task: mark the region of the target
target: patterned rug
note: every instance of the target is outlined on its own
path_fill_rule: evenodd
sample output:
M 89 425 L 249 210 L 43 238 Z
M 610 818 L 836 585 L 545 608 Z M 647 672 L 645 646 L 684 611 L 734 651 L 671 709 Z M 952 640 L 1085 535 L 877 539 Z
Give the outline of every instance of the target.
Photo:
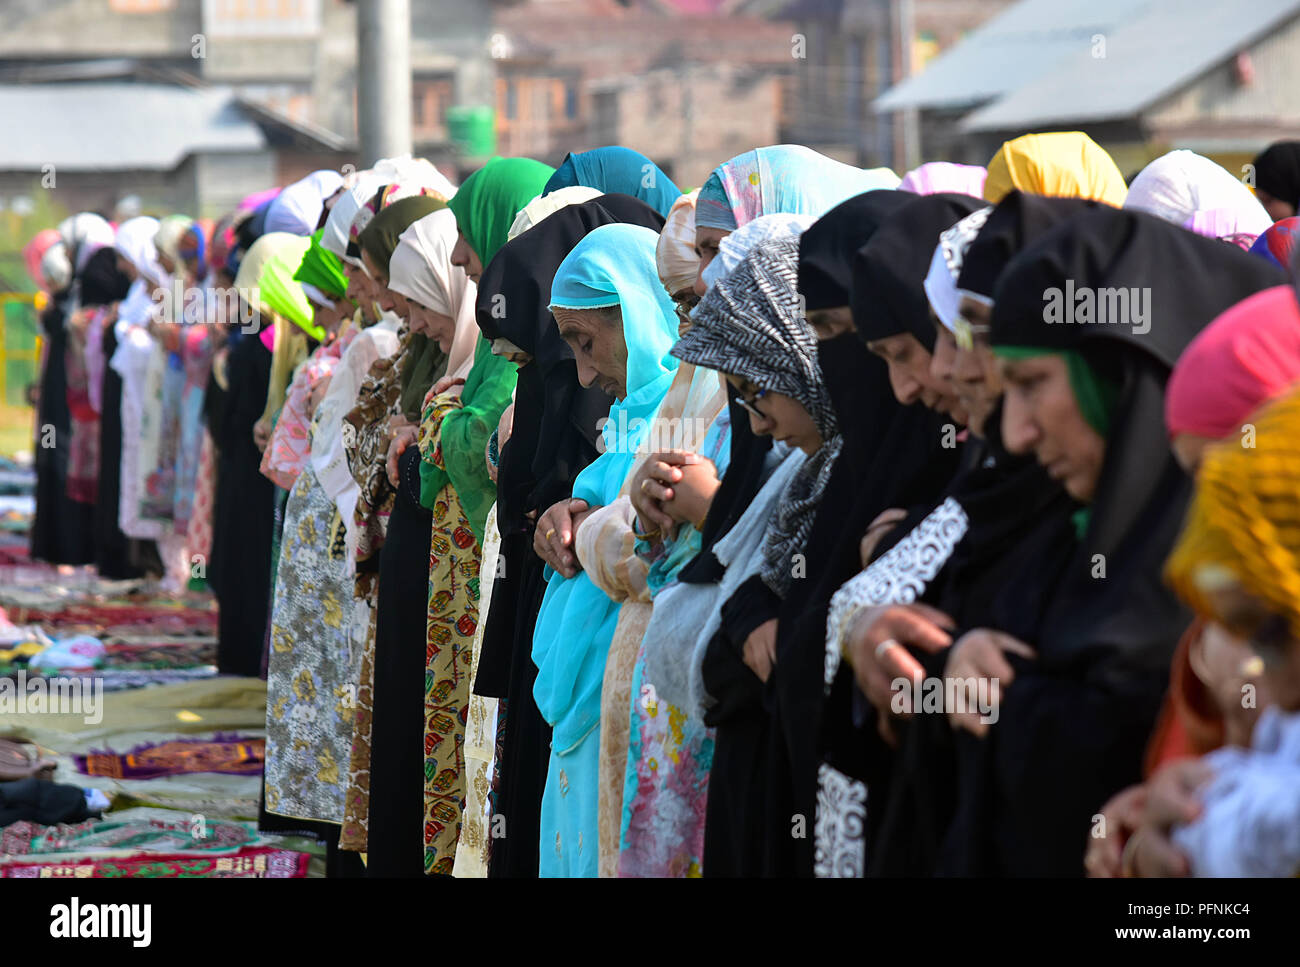
M 219 734 L 210 739 L 175 739 L 161 743 L 141 745 L 122 755 L 111 750 L 95 750 L 86 755 L 73 756 L 76 767 L 82 774 L 121 779 L 150 779 L 166 776 L 212 772 L 239 775 L 257 775 L 262 772 L 265 756 L 265 738 L 242 738 L 233 734 Z
M 65 878 L 72 879 L 95 878 L 306 878 L 311 854 L 272 847 L 248 847 L 232 855 L 212 856 L 144 854 L 122 858 L 87 858 L 61 862 L 11 863 L 0 864 L 0 878 Z
M 45 826 L 31 821 L 19 821 L 0 830 L 0 854 L 11 858 L 56 853 L 84 854 L 105 851 L 127 851 L 175 854 L 182 852 L 228 852 L 255 845 L 266 845 L 253 824 L 208 818 L 197 814 L 168 821 L 156 819 L 115 819 L 111 812 L 105 819 L 91 819 L 80 823 Z

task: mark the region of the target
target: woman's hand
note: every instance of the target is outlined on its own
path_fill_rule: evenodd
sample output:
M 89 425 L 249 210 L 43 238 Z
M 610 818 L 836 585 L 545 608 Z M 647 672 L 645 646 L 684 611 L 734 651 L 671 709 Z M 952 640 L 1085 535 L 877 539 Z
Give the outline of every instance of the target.
M 630 499 L 639 520 L 651 530 L 669 534 L 683 518 L 672 513 L 666 507 L 677 495 L 676 487 L 685 479 L 687 468 L 708 461 L 689 451 L 671 450 L 653 453 L 638 467 L 630 486 Z
M 465 379 L 460 377 L 444 376 L 436 381 L 426 399 L 443 394 L 454 387 L 463 387 Z
M 568 579 L 578 574 L 579 566 L 573 548 L 573 542 L 578 526 L 594 508 L 590 508 L 586 501 L 578 499 L 566 499 L 558 502 L 546 510 L 538 521 L 534 534 L 534 550 L 543 561 Z
M 1102 835 L 1090 837 L 1083 864 L 1090 878 L 1115 878 L 1123 875 L 1122 862 L 1125 845 L 1139 826 L 1146 802 L 1147 790 L 1143 783 L 1126 788 L 1111 798 L 1100 810 L 1103 823 Z
M 1198 788 L 1213 775 L 1208 765 L 1199 759 L 1183 759 L 1168 763 L 1156 772 L 1146 784 L 1147 793 L 1140 825 L 1124 852 L 1126 863 L 1125 873 L 1142 877 L 1182 877 L 1190 875 L 1190 865 L 1185 855 L 1171 840 L 1173 826 L 1190 823 L 1199 816 L 1202 808 Z
M 763 682 L 767 681 L 776 662 L 776 641 L 777 619 L 773 618 L 761 624 L 753 630 L 745 640 L 743 648 L 743 659 L 746 665 Z
M 880 513 L 869 526 L 860 543 L 860 556 L 862 568 L 866 568 L 871 562 L 874 551 L 880 540 L 895 526 L 907 516 L 906 511 L 900 508 L 890 508 Z
M 1013 682 L 1015 673 L 1004 655 L 1010 653 L 1031 659 L 1036 658 L 1036 652 L 1028 645 L 1007 634 L 989 629 L 975 629 L 962 636 L 953 646 L 948 657 L 944 675 L 945 679 L 989 679 L 991 684 L 987 694 L 992 708 L 998 708 L 1002 690 Z M 987 731 L 990 723 L 981 721 L 982 713 L 978 708 L 961 710 L 948 709 L 950 723 L 955 728 L 962 728 L 981 738 Z
M 253 437 L 255 444 L 260 452 L 264 452 L 269 440 L 272 430 L 270 425 L 265 419 L 259 419 L 255 424 L 253 430 Z
M 502 413 L 497 429 L 498 443 L 498 454 L 503 449 L 512 434 L 515 405 L 512 401 Z
M 689 523 L 698 529 L 702 528 L 713 499 L 721 485 L 715 465 L 711 461 L 693 454 L 697 459 L 680 467 L 681 478 L 673 488 L 674 496 L 663 505 L 668 514 L 678 521 Z
M 306 414 L 309 421 L 313 418 L 316 410 L 328 391 L 332 374 L 328 374 L 319 379 L 311 388 L 306 399 Z
M 951 645 L 952 619 L 940 610 L 918 603 L 881 606 L 864 609 L 855 618 L 844 643 L 843 654 L 852 667 L 857 685 L 882 716 L 892 713 L 893 680 L 900 677 L 911 679 L 924 672 L 904 646 L 918 648 L 927 653 L 937 652 Z M 912 711 L 908 707 L 902 714 L 907 715 Z
M 418 438 L 418 429 L 410 424 L 403 424 L 397 428 L 390 442 L 387 453 L 386 462 L 387 473 L 390 484 L 395 488 L 400 484 L 399 468 L 398 464 L 401 456 L 407 447 L 416 442 Z

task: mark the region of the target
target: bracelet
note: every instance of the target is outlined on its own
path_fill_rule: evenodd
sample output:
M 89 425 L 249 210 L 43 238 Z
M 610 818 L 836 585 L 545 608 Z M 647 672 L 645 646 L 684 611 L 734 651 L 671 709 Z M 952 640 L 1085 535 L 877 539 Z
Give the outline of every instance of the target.
M 634 517 L 632 524 L 632 533 L 635 538 L 649 542 L 661 534 L 661 529 L 657 527 L 647 532 L 638 531 L 639 517 Z

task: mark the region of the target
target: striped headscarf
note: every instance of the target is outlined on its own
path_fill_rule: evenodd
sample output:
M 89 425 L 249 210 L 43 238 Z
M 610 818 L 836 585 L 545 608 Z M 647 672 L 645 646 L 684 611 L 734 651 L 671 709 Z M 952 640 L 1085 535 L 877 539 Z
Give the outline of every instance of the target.
M 784 236 L 759 243 L 732 272 L 715 283 L 693 313 L 693 326 L 671 350 L 681 360 L 748 380 L 760 389 L 794 398 L 808 411 L 824 440 L 820 449 L 806 460 L 784 493 L 765 539 L 762 579 L 771 590 L 784 599 L 793 578 L 793 557 L 805 548 L 824 491 L 842 443 L 832 401 L 817 359 L 817 338 L 805 320 L 797 290 L 798 237 Z

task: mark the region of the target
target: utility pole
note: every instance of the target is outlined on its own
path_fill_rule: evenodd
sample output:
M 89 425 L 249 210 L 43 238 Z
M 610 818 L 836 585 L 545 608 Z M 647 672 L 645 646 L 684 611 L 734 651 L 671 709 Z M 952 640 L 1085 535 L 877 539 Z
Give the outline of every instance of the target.
M 895 84 L 912 76 L 915 33 L 913 0 L 896 0 L 899 53 Z M 901 130 L 901 138 L 897 148 L 901 148 L 901 157 L 896 154 L 898 171 L 908 171 L 919 163 L 920 152 L 918 111 L 914 108 L 904 108 L 898 114 Z
M 363 165 L 370 166 L 382 158 L 408 154 L 412 151 L 411 119 L 412 111 L 412 89 L 410 65 L 410 0 L 358 0 L 358 131 Z

